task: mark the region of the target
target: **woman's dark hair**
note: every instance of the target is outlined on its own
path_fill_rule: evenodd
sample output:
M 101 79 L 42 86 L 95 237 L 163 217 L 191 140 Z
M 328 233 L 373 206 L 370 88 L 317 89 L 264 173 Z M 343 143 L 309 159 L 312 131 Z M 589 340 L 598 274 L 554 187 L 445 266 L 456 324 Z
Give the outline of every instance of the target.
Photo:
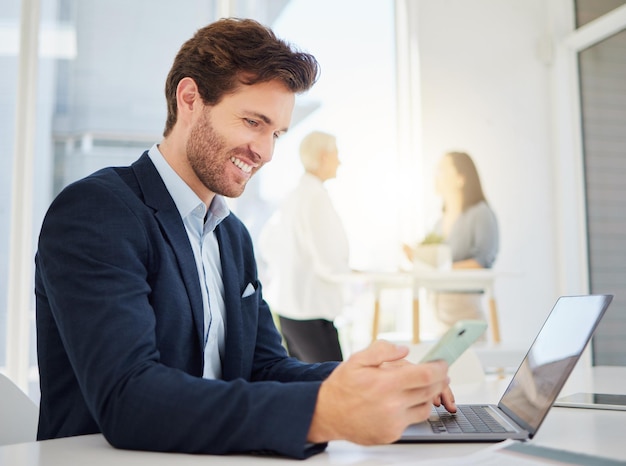
M 163 136 L 169 135 L 177 119 L 177 107 L 176 90 L 179 82 L 186 77 L 192 78 L 196 83 L 203 101 L 208 105 L 216 105 L 227 94 L 231 93 L 241 85 L 249 85 L 276 80 L 282 81 L 288 89 L 295 93 L 301 93 L 310 89 L 319 76 L 319 64 L 313 55 L 295 50 L 291 45 L 276 37 L 272 30 L 256 21 L 249 19 L 226 18 L 221 19 L 198 30 L 193 37 L 183 44 L 175 59 L 166 81 L 165 92 L 167 101 L 168 113 Z
M 463 185 L 463 201 L 462 210 L 464 211 L 470 207 L 482 201 L 486 201 L 482 188 L 479 176 L 475 165 L 471 157 L 466 152 L 449 152 L 445 155 L 449 157 L 457 172 L 463 177 L 465 181 Z

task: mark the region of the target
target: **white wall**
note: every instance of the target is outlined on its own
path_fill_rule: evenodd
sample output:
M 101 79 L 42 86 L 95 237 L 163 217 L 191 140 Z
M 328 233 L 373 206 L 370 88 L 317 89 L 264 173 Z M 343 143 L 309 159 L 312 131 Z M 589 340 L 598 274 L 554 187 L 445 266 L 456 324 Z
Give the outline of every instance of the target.
M 495 284 L 503 341 L 525 347 L 532 340 L 558 296 L 564 293 L 559 268 L 561 223 L 557 188 L 560 184 L 555 172 L 554 137 L 555 126 L 552 90 L 555 69 L 550 45 L 559 39 L 551 36 L 553 15 L 567 15 L 572 2 L 536 0 L 421 0 L 411 4 L 418 35 L 421 88 L 423 178 L 418 180 L 424 187 L 424 197 L 431 210 L 425 216 L 426 221 L 434 220 L 439 205 L 433 189 L 434 165 L 443 152 L 450 149 L 464 149 L 472 155 L 477 165 L 486 195 L 498 217 L 501 236 L 501 249 L 495 268 L 502 275 Z M 586 293 L 585 289 L 568 289 L 568 293 Z M 583 207 L 577 206 L 574 211 L 579 212 Z

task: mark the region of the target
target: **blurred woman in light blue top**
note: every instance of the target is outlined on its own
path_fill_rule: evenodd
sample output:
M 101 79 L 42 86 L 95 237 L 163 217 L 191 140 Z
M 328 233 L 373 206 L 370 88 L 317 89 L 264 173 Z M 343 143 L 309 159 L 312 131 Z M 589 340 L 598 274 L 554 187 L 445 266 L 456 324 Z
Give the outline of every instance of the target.
M 443 156 L 438 166 L 436 178 L 436 190 L 443 200 L 443 211 L 442 216 L 435 226 L 434 232 L 440 234 L 450 246 L 452 254 L 453 268 L 490 268 L 496 259 L 499 247 L 499 235 L 496 217 L 486 200 L 475 164 L 467 153 L 461 152 L 449 152 Z
M 452 267 L 456 269 L 483 268 L 491 268 L 496 260 L 499 248 L 499 232 L 496 216 L 486 200 L 475 164 L 470 156 L 464 152 L 448 152 L 443 156 L 438 165 L 436 175 L 436 189 L 443 201 L 443 209 L 441 217 L 434 227 L 431 235 L 437 235 L 450 247 L 452 259 Z M 484 319 L 482 297 L 481 293 L 451 292 L 433 293 L 429 296 L 439 328 L 436 333 L 442 333 L 460 319 Z M 405 252 L 409 258 L 413 259 L 413 249 L 405 245 Z

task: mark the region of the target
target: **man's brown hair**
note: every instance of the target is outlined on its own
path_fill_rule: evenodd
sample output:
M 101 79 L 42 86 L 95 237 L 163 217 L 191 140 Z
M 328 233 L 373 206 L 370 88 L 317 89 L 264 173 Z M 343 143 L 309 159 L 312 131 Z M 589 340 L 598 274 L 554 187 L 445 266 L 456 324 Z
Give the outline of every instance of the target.
M 175 59 L 166 81 L 165 92 L 167 101 L 168 113 L 164 133 L 164 137 L 170 133 L 177 119 L 176 89 L 180 80 L 186 77 L 192 78 L 196 83 L 203 101 L 208 105 L 216 105 L 225 95 L 234 91 L 242 84 L 249 85 L 276 80 L 282 81 L 288 89 L 295 93 L 301 93 L 310 89 L 319 76 L 319 64 L 313 55 L 296 50 L 293 46 L 278 38 L 272 30 L 256 21 L 249 19 L 226 18 L 221 19 L 198 30 L 193 37 L 183 44 Z

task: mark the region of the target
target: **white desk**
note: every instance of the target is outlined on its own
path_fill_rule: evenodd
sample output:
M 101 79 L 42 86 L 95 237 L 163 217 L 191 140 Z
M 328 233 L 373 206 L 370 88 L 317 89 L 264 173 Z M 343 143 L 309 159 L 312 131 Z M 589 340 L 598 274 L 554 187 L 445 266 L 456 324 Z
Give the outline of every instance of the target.
M 369 447 L 364 447 L 343 441 L 330 442 L 327 451 L 305 461 L 238 455 L 221 456 L 176 454 L 117 450 L 109 446 L 100 434 L 0 447 L 0 466 L 57 466 L 80 465 L 101 466 L 178 465 L 243 465 L 310 464 L 375 466 L 382 465 L 405 464 L 427 459 L 465 456 L 485 448 L 490 444 L 399 444 Z M 608 457 L 626 462 L 625 432 L 626 428 L 626 411 L 606 411 L 556 407 L 551 410 L 532 443 L 543 446 Z M 598 392 L 613 393 L 626 393 L 626 367 L 603 367 L 594 369 L 594 380 L 579 389 L 593 389 Z M 496 402 L 509 382 L 493 378 L 481 386 L 474 385 L 454 388 L 459 402 Z M 571 392 L 579 387 L 568 387 Z

